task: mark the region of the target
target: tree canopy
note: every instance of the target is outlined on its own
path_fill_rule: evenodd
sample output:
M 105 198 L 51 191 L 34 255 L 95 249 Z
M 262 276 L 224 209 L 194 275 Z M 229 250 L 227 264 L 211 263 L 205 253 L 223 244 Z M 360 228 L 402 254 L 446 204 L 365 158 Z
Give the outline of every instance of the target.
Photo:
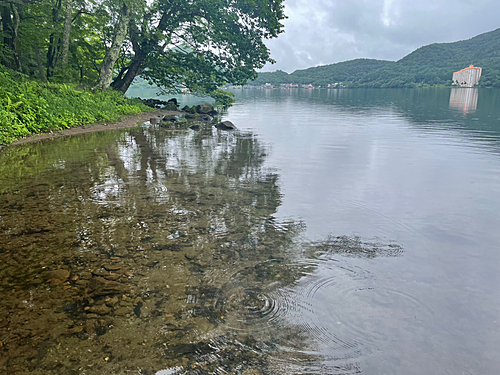
M 282 0 L 156 0 L 152 1 L 134 0 L 0 0 L 0 63 L 9 68 L 43 81 L 64 82 L 72 81 L 106 90 L 110 86 L 125 93 L 135 77 L 139 76 L 171 92 L 184 87 L 194 92 L 213 94 L 223 83 L 240 84 L 257 77 L 256 71 L 266 63 L 272 61 L 264 40 L 276 37 L 284 30 L 281 21 L 285 18 Z

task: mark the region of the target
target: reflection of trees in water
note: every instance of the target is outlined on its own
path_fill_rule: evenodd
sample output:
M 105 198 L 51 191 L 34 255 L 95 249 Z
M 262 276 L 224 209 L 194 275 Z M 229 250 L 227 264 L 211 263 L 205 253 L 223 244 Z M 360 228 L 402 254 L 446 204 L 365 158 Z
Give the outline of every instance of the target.
M 397 245 L 346 237 L 332 237 L 320 242 L 304 243 L 301 238 L 304 228 L 301 222 L 280 222 L 273 218 L 281 202 L 277 174 L 263 167 L 266 151 L 254 135 L 216 132 L 171 132 L 151 127 L 135 129 L 105 143 L 97 142 L 93 153 L 82 153 L 83 157 L 32 178 L 37 184 L 28 184 L 15 195 L 8 193 L 1 196 L 2 211 L 1 259 L 2 295 L 14 286 L 20 287 L 0 307 L 8 315 L 9 333 L 0 325 L 1 342 L 7 343 L 3 366 L 20 369 L 30 368 L 43 373 L 68 373 L 86 365 L 90 374 L 114 373 L 140 367 L 143 373 L 152 373 L 168 366 L 183 366 L 192 373 L 223 372 L 243 373 L 247 368 L 257 368 L 264 373 L 288 373 L 313 368 L 322 373 L 352 373 L 360 370 L 355 359 L 329 359 L 333 365 L 324 370 L 324 357 L 315 352 L 314 335 L 302 326 L 288 320 L 286 315 L 301 300 L 288 300 L 298 282 L 315 272 L 317 263 L 297 260 L 339 256 L 374 257 L 400 255 L 401 249 Z M 45 288 L 44 271 L 58 268 L 68 270 L 71 276 L 65 284 Z M 43 315 L 36 308 L 22 313 L 38 325 L 23 325 L 12 318 L 31 294 L 32 304 L 47 312 Z M 99 282 L 120 291 L 115 294 L 96 289 Z M 52 349 L 60 345 L 74 348 L 65 354 Z M 101 355 L 104 350 L 110 361 L 103 365 Z M 43 316 L 50 317 L 50 324 L 40 324 Z M 27 227 L 42 228 L 32 233 L 27 231 Z M 44 341 L 44 349 L 32 349 Z M 22 215 L 17 206 L 24 205 Z M 349 355 L 360 350 L 354 347 Z

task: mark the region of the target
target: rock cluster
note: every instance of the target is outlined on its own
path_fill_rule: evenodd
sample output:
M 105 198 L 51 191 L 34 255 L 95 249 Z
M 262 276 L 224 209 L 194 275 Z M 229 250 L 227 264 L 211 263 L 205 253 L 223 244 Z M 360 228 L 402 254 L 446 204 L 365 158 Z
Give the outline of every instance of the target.
M 178 101 L 174 98 L 173 98 L 167 101 L 163 101 L 158 99 L 146 99 L 136 98 L 140 101 L 147 106 L 152 107 L 150 108 L 169 110 L 177 110 L 179 106 Z
M 159 124 L 160 127 L 168 129 L 182 129 L 189 128 L 193 130 L 199 130 L 203 124 L 210 124 L 214 122 L 218 113 L 212 104 L 208 103 L 203 103 L 199 105 L 195 105 L 191 107 L 186 105 L 179 112 L 177 109 L 179 105 L 175 97 L 167 102 L 151 99 L 147 99 L 159 105 L 167 104 L 162 109 L 168 109 L 167 105 L 171 106 L 177 113 L 169 114 L 162 116 L 151 118 L 149 122 L 151 124 Z M 214 125 L 217 129 L 226 131 L 238 129 L 231 121 L 223 121 L 217 123 Z

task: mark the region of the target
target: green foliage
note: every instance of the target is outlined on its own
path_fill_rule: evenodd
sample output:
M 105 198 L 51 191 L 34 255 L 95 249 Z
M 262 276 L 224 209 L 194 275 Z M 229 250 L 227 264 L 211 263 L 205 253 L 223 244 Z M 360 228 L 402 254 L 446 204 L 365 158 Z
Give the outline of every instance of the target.
M 215 99 L 215 105 L 221 107 L 225 109 L 229 108 L 235 101 L 234 97 L 236 96 L 233 93 L 218 89 L 211 93 L 211 97 Z
M 83 1 L 79 0 L 55 1 L 49 0 L 0 3 L 0 65 L 21 72 L 29 77 L 53 83 L 74 83 L 107 89 L 112 78 L 111 87 L 118 91 L 125 92 L 135 77 L 140 77 L 146 82 L 157 86 L 168 92 L 177 92 L 187 87 L 191 92 L 223 98 L 217 90 L 226 83 L 241 84 L 257 76 L 256 70 L 273 60 L 263 40 L 277 37 L 283 30 L 284 9 L 283 0 L 161 0 L 147 2 L 136 0 Z M 126 15 L 128 31 L 117 25 Z M 63 51 L 66 39 L 70 41 L 67 53 Z M 119 41 L 114 48 L 110 48 L 115 40 Z M 226 95 L 224 104 L 230 103 Z M 117 40 L 118 30 L 123 30 Z M 120 53 L 116 50 L 121 44 Z M 40 100 L 48 100 L 42 96 Z
M 21 77 L 14 77 L 9 71 L 0 71 L 0 118 L 0 144 L 7 144 L 26 136 L 95 122 L 110 121 L 118 121 L 121 114 L 134 114 L 149 109 L 143 105 L 124 98 L 122 93 L 111 91 L 104 92 L 98 91 L 76 91 L 73 85 L 59 84 L 44 84 Z
M 360 59 L 302 70 L 298 70 L 290 74 L 280 71 L 269 73 L 260 73 L 258 77 L 252 84 L 261 85 L 268 83 L 275 85 L 287 83 L 302 84 L 312 84 L 316 86 L 326 86 L 330 84 L 341 82 L 348 87 L 395 88 L 406 88 L 451 85 L 452 73 L 473 64 L 483 68 L 480 85 L 490 87 L 500 87 L 500 29 L 480 35 L 468 40 L 451 43 L 432 44 L 420 48 L 396 62 L 364 59 Z
M 283 11 L 283 0 L 191 0 L 161 0 L 149 9 L 154 16 L 147 18 L 131 26 L 131 37 L 134 53 L 130 55 L 131 62 L 140 64 L 138 74 L 150 83 L 161 87 L 168 93 L 178 92 L 180 88 L 188 88 L 192 93 L 220 96 L 217 89 L 227 83 L 234 84 L 244 84 L 247 80 L 256 78 L 256 71 L 271 60 L 269 51 L 264 43 L 264 39 L 274 38 L 284 30 L 281 22 L 285 17 Z M 126 83 L 124 79 L 118 78 L 112 85 L 117 88 Z

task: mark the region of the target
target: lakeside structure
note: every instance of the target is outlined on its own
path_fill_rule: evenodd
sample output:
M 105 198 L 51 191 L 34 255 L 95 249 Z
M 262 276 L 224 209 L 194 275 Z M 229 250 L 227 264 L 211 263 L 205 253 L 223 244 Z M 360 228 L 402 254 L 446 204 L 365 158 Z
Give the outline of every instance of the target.
M 453 73 L 453 85 L 458 85 L 461 87 L 473 87 L 478 84 L 482 73 L 482 68 L 478 67 L 475 67 L 471 64 L 470 66 L 459 71 Z

